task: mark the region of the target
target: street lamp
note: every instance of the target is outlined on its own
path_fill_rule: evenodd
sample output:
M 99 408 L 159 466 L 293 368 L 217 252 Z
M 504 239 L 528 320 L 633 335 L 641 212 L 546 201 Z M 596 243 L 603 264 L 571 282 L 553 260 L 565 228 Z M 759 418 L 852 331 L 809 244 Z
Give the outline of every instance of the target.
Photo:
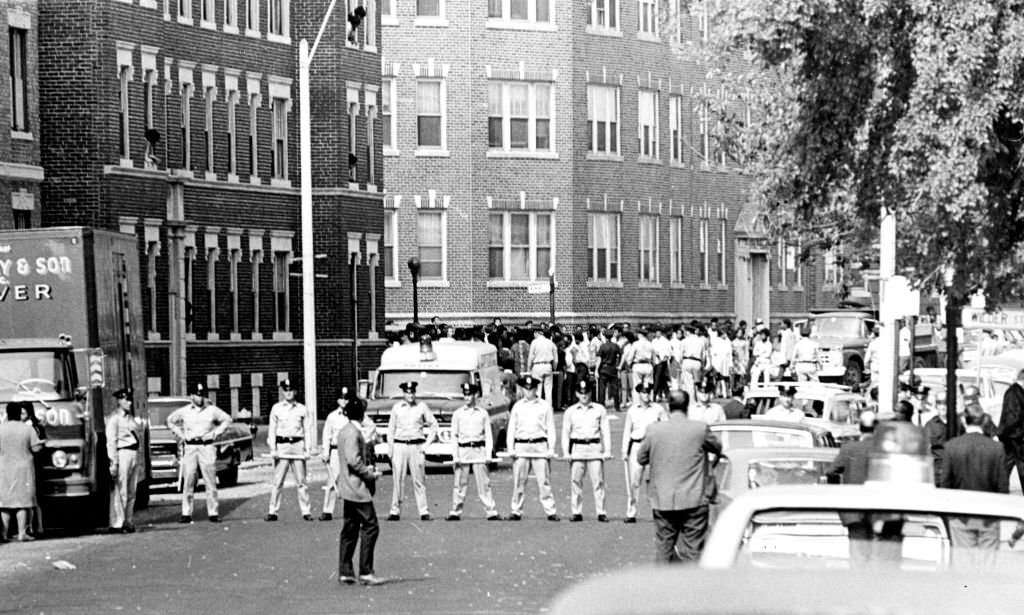
M 413 323 L 418 325 L 418 281 L 421 264 L 419 258 L 414 256 L 409 259 L 407 263 L 412 278 L 413 300 Z

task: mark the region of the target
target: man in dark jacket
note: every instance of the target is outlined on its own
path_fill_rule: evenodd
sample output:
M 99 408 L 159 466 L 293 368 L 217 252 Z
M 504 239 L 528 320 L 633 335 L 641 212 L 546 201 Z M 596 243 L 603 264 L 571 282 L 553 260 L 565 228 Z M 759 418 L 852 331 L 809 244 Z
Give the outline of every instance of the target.
M 933 459 L 934 479 L 936 486 L 940 485 L 945 444 L 947 440 L 947 415 L 946 397 L 945 392 L 938 392 L 935 397 L 935 413 L 924 426 L 925 433 L 929 441 Z M 956 436 L 962 435 L 965 431 L 959 419 L 956 426 Z
M 663 563 L 695 560 L 701 552 L 708 529 L 708 506 L 714 494 L 707 453 L 715 454 L 715 464 L 722 450 L 720 442 L 705 423 L 688 419 L 687 414 L 689 399 L 685 391 L 671 391 L 669 398 L 669 419 L 650 425 L 637 453 L 637 462 L 642 465 L 651 465 L 648 489 L 656 532 L 656 560 Z
M 374 572 L 374 551 L 379 532 L 379 526 L 372 498 L 376 489 L 376 480 L 382 475 L 375 467 L 367 462 L 373 452 L 368 447 L 359 427 L 365 414 L 365 405 L 361 399 L 351 398 L 346 405 L 345 413 L 349 420 L 340 430 L 337 437 L 339 461 L 338 491 L 343 501 L 343 516 L 344 520 L 339 539 L 339 583 L 354 584 L 356 579 L 352 562 L 358 540 L 360 544 L 359 582 L 365 585 L 376 585 L 384 582 Z
M 869 453 L 873 445 L 873 434 L 876 422 L 876 416 L 874 412 L 866 411 L 860 414 L 859 425 L 860 439 L 843 443 L 837 456 L 828 470 L 827 475 L 830 483 L 854 484 L 864 484 L 867 476 Z
M 1024 368 L 1018 372 L 1016 382 L 1007 389 L 1004 395 L 1001 415 L 997 432 L 999 439 L 1003 446 L 1006 454 L 1007 472 L 1011 472 L 1015 467 L 1022 484 L 1024 484 Z
M 1009 485 L 1006 456 L 1002 447 L 984 434 L 982 427 L 985 415 L 980 405 L 972 404 L 965 409 L 966 433 L 945 443 L 941 486 L 945 488 L 984 491 L 996 493 L 1008 493 Z M 1000 541 L 1000 521 L 996 519 L 981 517 L 950 517 L 949 530 L 954 553 L 954 563 L 965 563 L 970 566 L 993 565 Z

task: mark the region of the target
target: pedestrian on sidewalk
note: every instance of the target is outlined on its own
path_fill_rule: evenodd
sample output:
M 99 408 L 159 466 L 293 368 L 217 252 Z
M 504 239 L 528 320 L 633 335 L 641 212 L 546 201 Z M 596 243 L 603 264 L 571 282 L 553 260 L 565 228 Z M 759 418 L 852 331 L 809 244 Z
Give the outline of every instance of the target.
M 474 383 L 466 382 L 461 385 L 465 403 L 452 414 L 451 427 L 452 440 L 456 443 L 454 459 L 454 483 L 451 509 L 447 521 L 460 521 L 468 489 L 468 482 L 470 471 L 474 474 L 478 496 L 485 509 L 488 521 L 499 520 L 490 484 L 489 472 L 487 466 L 493 454 L 493 437 L 489 412 L 478 405 L 480 387 Z
M 194 493 L 200 472 L 205 485 L 208 518 L 212 523 L 220 522 L 216 473 L 216 448 L 213 441 L 224 432 L 232 421 L 230 416 L 215 406 L 207 403 L 207 389 L 203 383 L 195 383 L 190 389 L 190 403 L 175 411 L 167 419 L 165 424 L 181 443 L 183 452 L 179 464 L 183 485 L 183 490 L 180 523 L 191 523 L 194 509 Z
M 268 428 L 268 443 L 274 466 L 274 472 L 268 511 L 264 521 L 277 521 L 282 499 L 282 492 L 289 467 L 292 471 L 297 484 L 297 495 L 302 517 L 305 521 L 313 521 L 307 483 L 307 462 L 312 454 L 312 444 L 315 438 L 316 423 L 311 418 L 305 405 L 296 400 L 297 393 L 289 378 L 279 384 L 285 399 L 274 404 L 271 410 Z
M 650 465 L 649 493 L 656 532 L 656 561 L 663 563 L 696 560 L 702 550 L 708 529 L 708 506 L 714 495 L 714 481 L 707 453 L 713 453 L 715 465 L 722 450 L 721 444 L 706 423 L 690 420 L 687 416 L 689 397 L 684 391 L 672 391 L 669 400 L 669 420 L 650 424 L 646 435 L 637 453 L 637 461 L 642 465 Z
M 407 381 L 399 385 L 404 398 L 392 407 L 387 428 L 387 441 L 392 469 L 393 491 L 388 521 L 399 521 L 406 473 L 412 477 L 414 495 L 421 521 L 429 521 L 430 517 L 425 484 L 425 451 L 437 438 L 438 424 L 429 407 L 416 399 L 418 381 Z
M 583 497 L 583 474 L 589 474 L 594 496 L 596 514 L 598 522 L 608 522 L 605 504 L 604 460 L 611 457 L 611 446 L 610 425 L 606 409 L 603 405 L 591 402 L 592 385 L 588 379 L 577 383 L 576 393 L 577 403 L 567 408 L 562 425 L 562 441 L 563 449 L 570 461 L 572 523 L 582 521 Z M 651 384 L 649 380 L 643 384 Z
M 358 581 L 365 585 L 378 585 L 384 581 L 375 575 L 374 562 L 375 545 L 379 535 L 379 525 L 373 501 L 377 480 L 381 475 L 372 462 L 372 445 L 366 441 L 359 427 L 365 417 L 365 404 L 360 398 L 349 398 L 346 402 L 344 412 L 349 421 L 342 426 L 336 437 L 337 453 L 340 459 L 337 485 L 343 504 L 343 523 L 339 538 L 339 558 L 338 579 L 341 583 L 354 584 L 356 580 L 353 558 L 358 541 L 360 553 Z

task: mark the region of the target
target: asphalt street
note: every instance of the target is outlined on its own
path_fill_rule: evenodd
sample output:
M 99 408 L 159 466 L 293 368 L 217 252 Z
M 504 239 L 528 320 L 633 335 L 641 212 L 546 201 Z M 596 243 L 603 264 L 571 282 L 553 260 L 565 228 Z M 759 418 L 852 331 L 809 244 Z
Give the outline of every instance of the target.
M 452 478 L 449 468 L 431 470 L 426 480 L 433 521 L 420 522 L 408 480 L 401 522 L 385 522 L 393 486 L 389 475 L 382 478 L 375 502 L 382 529 L 376 552 L 376 572 L 389 582 L 375 587 L 339 586 L 336 581 L 339 522 L 302 521 L 294 487 L 286 489 L 280 522 L 264 523 L 269 490 L 269 465 L 258 462 L 242 469 L 239 486 L 221 490 L 221 524 L 208 524 L 201 492 L 193 525 L 179 525 L 179 494 L 167 489 L 154 493 L 150 507 L 137 515 L 138 533 L 131 535 L 79 535 L 0 545 L 0 613 L 107 613 L 117 611 L 151 613 L 541 613 L 558 592 L 578 580 L 631 565 L 648 564 L 653 560 L 653 527 L 646 498 L 641 498 L 640 523 L 623 524 L 625 500 L 623 463 L 618 459 L 605 463 L 610 523 L 597 523 L 587 478 L 583 523 L 569 523 L 569 479 L 567 462 L 553 461 L 553 485 L 562 522 L 547 522 L 537 500 L 535 483 L 530 482 L 523 522 L 487 522 L 470 480 L 470 494 L 462 522 L 444 521 L 450 505 Z M 507 516 L 512 487 L 510 466 L 506 461 L 491 476 L 500 513 Z M 311 495 L 315 516 L 320 513 L 326 469 L 318 460 L 311 465 Z M 613 450 L 618 451 L 622 420 L 613 421 Z M 57 569 L 55 562 L 72 563 L 74 570 Z

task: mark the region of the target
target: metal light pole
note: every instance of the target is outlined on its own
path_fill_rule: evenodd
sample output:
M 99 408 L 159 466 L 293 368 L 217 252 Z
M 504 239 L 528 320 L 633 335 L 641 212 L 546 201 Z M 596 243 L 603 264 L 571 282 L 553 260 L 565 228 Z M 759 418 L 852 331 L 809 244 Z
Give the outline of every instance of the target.
M 420 262 L 418 258 L 414 256 L 409 259 L 407 263 L 412 278 L 413 300 L 413 323 L 419 325 L 418 312 L 418 280 L 420 269 Z
M 300 195 L 303 319 L 303 359 L 305 403 L 309 414 L 316 420 L 317 385 L 316 380 L 316 346 L 314 274 L 313 214 L 311 134 L 310 75 L 310 65 L 337 1 L 331 0 L 311 49 L 306 39 L 300 39 L 298 52 L 299 84 L 300 161 Z

